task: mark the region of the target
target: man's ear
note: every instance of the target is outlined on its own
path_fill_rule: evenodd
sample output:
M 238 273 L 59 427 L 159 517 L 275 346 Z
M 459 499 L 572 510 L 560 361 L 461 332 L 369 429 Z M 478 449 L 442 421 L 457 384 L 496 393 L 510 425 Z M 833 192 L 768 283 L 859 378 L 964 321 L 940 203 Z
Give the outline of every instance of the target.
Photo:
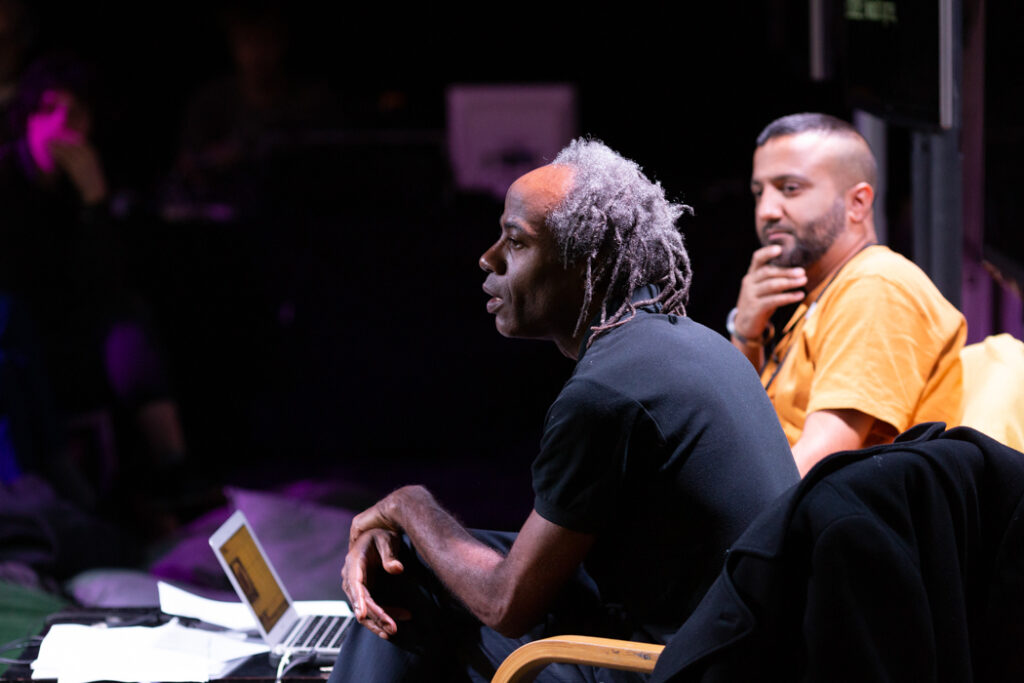
M 874 198 L 874 191 L 872 186 L 866 182 L 860 182 L 847 190 L 846 195 L 846 208 L 848 217 L 852 222 L 861 223 L 871 216 Z

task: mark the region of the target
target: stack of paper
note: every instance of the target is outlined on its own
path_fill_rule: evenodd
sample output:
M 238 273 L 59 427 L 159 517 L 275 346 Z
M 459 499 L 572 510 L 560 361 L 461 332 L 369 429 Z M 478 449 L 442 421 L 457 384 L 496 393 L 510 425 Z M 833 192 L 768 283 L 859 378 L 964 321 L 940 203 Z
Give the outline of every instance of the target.
M 110 628 L 104 625 L 55 624 L 46 634 L 33 667 L 33 679 L 57 679 L 59 683 L 81 683 L 101 680 L 124 681 L 206 681 L 225 672 L 241 658 L 268 651 L 267 644 L 246 639 L 244 634 L 204 630 L 182 626 L 176 619 L 157 627 L 128 627 Z
M 222 631 L 187 626 L 176 619 L 157 627 L 109 627 L 105 625 L 55 624 L 48 630 L 33 666 L 33 679 L 57 679 L 59 683 L 84 683 L 90 681 L 204 681 L 226 674 L 242 658 L 269 651 L 269 646 L 256 635 L 256 621 L 249 609 L 240 602 L 226 602 L 204 598 L 162 582 L 158 585 L 161 609 L 164 613 L 194 619 L 227 629 Z M 345 601 L 297 601 L 294 608 L 300 615 L 311 614 L 350 615 L 351 610 Z

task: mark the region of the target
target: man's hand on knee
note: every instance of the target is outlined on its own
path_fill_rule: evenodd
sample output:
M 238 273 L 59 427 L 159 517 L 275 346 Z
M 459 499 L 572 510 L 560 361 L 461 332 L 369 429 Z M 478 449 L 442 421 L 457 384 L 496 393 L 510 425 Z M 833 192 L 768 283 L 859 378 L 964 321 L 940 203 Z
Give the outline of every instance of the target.
M 375 574 L 381 570 L 394 575 L 402 573 L 404 567 L 397 557 L 398 549 L 401 542 L 399 534 L 379 528 L 362 532 L 355 541 L 351 542 L 342 572 L 343 588 L 348 597 L 357 620 L 382 638 L 388 638 L 397 632 L 396 618 L 400 620 L 409 618 L 408 612 L 404 609 L 380 606 L 372 597 L 369 588 Z

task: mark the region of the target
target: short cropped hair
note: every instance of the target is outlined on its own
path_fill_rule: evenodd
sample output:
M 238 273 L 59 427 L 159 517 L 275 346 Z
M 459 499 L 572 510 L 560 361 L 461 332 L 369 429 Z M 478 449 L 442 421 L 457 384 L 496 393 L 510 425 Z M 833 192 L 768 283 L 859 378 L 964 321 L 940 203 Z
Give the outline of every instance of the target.
M 604 291 L 599 318 L 590 341 L 609 329 L 627 322 L 640 306 L 659 304 L 663 312 L 685 315 L 685 305 L 692 276 L 690 263 L 677 222 L 683 214 L 693 214 L 690 206 L 669 201 L 661 184 L 646 177 L 638 164 L 625 158 L 598 140 L 581 138 L 574 140 L 557 155 L 551 164 L 568 166 L 573 170 L 571 184 L 564 198 L 549 214 L 546 222 L 560 248 L 565 266 L 585 264 L 584 299 L 575 331 L 579 333 L 588 322 L 587 314 L 596 292 Z M 649 284 L 660 286 L 660 291 L 654 299 L 632 302 L 635 290 Z
M 852 124 L 837 117 L 822 113 L 806 112 L 788 115 L 774 120 L 763 129 L 756 139 L 756 147 L 761 147 L 774 138 L 809 132 L 817 132 L 827 135 L 836 135 L 856 139 L 862 143 L 866 153 L 857 155 L 851 162 L 857 165 L 860 176 L 873 187 L 877 187 L 877 163 L 868 143 Z

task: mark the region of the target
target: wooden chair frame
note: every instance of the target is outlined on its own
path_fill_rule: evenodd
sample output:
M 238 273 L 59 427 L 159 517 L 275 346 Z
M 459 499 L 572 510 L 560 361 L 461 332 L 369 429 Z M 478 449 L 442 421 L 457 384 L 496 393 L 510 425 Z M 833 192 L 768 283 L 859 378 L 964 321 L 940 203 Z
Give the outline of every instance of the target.
M 604 667 L 650 674 L 665 646 L 638 642 L 584 636 L 566 635 L 534 641 L 519 648 L 507 657 L 493 677 L 492 683 L 531 683 L 543 668 L 554 662 Z

